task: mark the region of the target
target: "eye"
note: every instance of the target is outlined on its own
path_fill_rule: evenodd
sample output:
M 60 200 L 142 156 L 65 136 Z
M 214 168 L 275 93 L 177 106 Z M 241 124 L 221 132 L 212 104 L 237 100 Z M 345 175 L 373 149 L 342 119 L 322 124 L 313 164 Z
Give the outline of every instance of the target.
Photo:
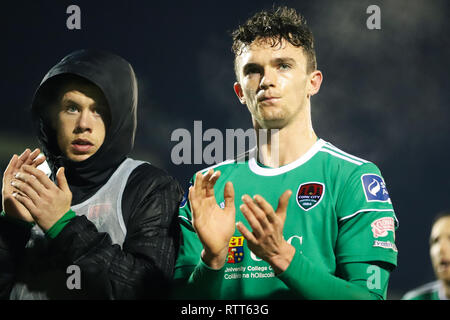
M 287 70 L 291 69 L 291 65 L 287 63 L 280 63 L 279 65 L 279 69 L 282 70 Z
M 437 243 L 439 239 L 438 237 L 434 237 L 430 239 L 430 245 L 433 245 Z
M 251 68 L 249 68 L 246 70 L 246 74 L 249 74 L 258 73 L 259 71 L 257 68 L 253 67 Z
M 257 74 L 261 74 L 263 72 L 261 67 L 255 64 L 250 64 L 245 66 L 243 72 L 245 76 L 250 75 Z
M 65 111 L 69 113 L 74 113 L 78 112 L 78 107 L 76 105 L 70 104 L 69 106 L 68 104 L 65 108 Z

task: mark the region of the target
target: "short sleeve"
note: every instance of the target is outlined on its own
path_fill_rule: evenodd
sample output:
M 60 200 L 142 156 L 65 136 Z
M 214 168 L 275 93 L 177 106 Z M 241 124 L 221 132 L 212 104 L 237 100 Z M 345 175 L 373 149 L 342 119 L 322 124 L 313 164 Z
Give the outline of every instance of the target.
M 174 279 L 189 278 L 196 265 L 199 263 L 201 251 L 203 247 L 192 225 L 192 216 L 188 199 L 189 187 L 193 185 L 193 178 L 191 180 L 180 204 L 178 220 L 179 218 L 181 233 L 180 246 L 177 261 L 176 260 Z
M 367 163 L 358 167 L 349 177 L 346 184 L 338 198 L 337 209 L 339 232 L 336 247 L 336 257 L 338 263 L 381 261 L 389 264 L 393 269 L 397 264 L 397 256 L 398 252 L 395 242 L 395 233 L 398 226 L 398 221 L 384 180 L 378 168 L 373 163 Z

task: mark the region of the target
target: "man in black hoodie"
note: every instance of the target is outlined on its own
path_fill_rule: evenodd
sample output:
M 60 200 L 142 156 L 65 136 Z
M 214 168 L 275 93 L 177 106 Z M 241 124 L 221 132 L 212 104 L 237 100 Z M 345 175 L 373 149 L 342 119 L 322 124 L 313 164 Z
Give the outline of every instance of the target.
M 2 191 L 4 210 L 0 219 L 0 299 L 126 299 L 163 298 L 167 296 L 176 256 L 179 231 L 175 219 L 182 193 L 178 183 L 164 172 L 146 162 L 134 160 L 127 157 L 133 147 L 136 125 L 137 89 L 136 79 L 131 65 L 122 58 L 106 52 L 81 50 L 67 55 L 47 73 L 35 94 L 32 106 L 33 121 L 36 126 L 38 138 L 51 170 L 50 178 L 35 167 L 43 161 L 36 158 L 38 151 L 32 153 L 28 150 L 20 157 L 14 156 L 4 174 L 4 187 Z M 72 278 L 78 270 L 79 279 Z

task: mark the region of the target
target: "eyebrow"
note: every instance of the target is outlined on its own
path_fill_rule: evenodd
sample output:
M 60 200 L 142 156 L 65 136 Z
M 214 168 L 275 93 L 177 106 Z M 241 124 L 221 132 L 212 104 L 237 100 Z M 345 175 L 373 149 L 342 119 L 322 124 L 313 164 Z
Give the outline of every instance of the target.
M 64 103 L 72 103 L 78 105 L 80 104 L 76 101 L 70 98 L 63 98 L 61 102 Z
M 292 65 L 295 66 L 296 64 L 296 63 L 295 59 L 288 57 L 279 57 L 281 58 L 276 58 L 271 60 L 270 63 L 273 64 L 287 63 Z M 248 69 L 256 67 L 256 68 L 261 67 L 261 65 L 257 63 L 252 62 L 248 62 L 243 66 L 243 70 L 244 74 Z
M 295 59 L 288 57 L 280 57 L 282 58 L 277 58 L 272 60 L 271 62 L 276 64 L 283 63 L 289 63 L 293 65 L 296 65 L 296 63 Z
M 243 74 L 246 74 L 249 70 L 254 68 L 259 69 L 261 69 L 261 65 L 256 63 L 248 63 L 244 65 L 242 71 L 243 69 Z
M 74 104 L 78 106 L 80 106 L 80 103 L 75 100 L 74 100 L 70 98 L 63 98 L 61 102 L 61 104 Z M 97 102 L 98 101 L 94 101 L 94 104 L 89 107 L 93 107 L 98 108 L 107 107 L 102 104 Z

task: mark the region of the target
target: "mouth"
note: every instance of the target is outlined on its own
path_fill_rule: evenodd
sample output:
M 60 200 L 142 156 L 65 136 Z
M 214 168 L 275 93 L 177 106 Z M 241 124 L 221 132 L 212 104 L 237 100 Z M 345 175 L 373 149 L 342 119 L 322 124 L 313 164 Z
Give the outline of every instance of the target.
M 76 139 L 72 141 L 71 145 L 73 149 L 76 153 L 85 153 L 87 152 L 94 146 L 93 143 L 86 139 Z
M 280 99 L 280 97 L 268 96 L 263 96 L 259 98 L 258 97 L 258 102 L 261 103 L 268 104 L 272 104 L 276 102 Z

